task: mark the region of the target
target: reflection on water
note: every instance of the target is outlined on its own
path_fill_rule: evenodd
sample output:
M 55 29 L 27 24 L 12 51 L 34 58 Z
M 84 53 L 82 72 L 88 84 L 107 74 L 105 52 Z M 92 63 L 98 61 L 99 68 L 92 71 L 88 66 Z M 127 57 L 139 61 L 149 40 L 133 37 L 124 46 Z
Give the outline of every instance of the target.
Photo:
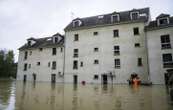
M 160 85 L 151 86 L 149 87 L 145 86 L 141 86 L 115 85 L 100 85 L 96 84 L 88 85 L 58 84 L 42 83 L 29 83 L 2 81 L 0 81 L 0 110 L 173 110 L 173 105 L 169 104 L 169 102 L 165 87 Z
M 7 110 L 13 110 L 14 109 L 15 101 L 15 83 L 11 81 L 3 80 L 2 82 L 0 79 L 0 110 L 6 109 Z

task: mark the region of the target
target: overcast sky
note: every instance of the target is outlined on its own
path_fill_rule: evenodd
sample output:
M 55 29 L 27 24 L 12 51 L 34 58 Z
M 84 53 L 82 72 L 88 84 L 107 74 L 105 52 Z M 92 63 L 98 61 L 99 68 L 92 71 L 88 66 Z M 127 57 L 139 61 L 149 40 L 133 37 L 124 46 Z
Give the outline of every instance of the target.
M 10 49 L 14 50 L 15 54 L 15 58 L 17 62 L 18 53 L 17 49 L 25 43 L 27 38 L 32 37 L 38 38 L 41 37 L 45 37 L 50 36 L 58 32 L 62 34 L 64 34 L 63 30 L 68 23 L 73 19 L 71 18 L 79 17 L 84 17 L 102 14 L 110 13 L 116 11 L 121 11 L 130 10 L 134 8 L 137 8 L 150 7 L 150 10 L 152 18 L 153 19 L 161 13 L 166 13 L 171 14 L 172 17 L 173 15 L 173 0 L 0 0 L 0 49 Z M 72 13 L 74 13 L 73 17 L 72 17 Z

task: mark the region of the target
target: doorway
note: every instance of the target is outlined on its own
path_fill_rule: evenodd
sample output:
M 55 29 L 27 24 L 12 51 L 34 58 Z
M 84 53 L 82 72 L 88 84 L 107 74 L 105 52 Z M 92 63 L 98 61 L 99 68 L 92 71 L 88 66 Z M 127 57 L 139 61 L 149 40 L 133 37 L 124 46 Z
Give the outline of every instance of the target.
M 102 82 L 103 84 L 107 84 L 108 83 L 108 79 L 106 74 L 103 74 L 102 77 Z
M 27 78 L 27 75 L 24 75 L 23 78 L 23 82 L 26 82 Z
M 35 83 L 36 79 L 36 75 L 37 74 L 33 73 L 33 80 Z
M 75 75 L 73 77 L 74 84 L 77 84 L 78 82 L 78 77 L 79 76 Z
M 54 83 L 56 82 L 56 74 L 52 74 L 51 77 L 51 82 Z

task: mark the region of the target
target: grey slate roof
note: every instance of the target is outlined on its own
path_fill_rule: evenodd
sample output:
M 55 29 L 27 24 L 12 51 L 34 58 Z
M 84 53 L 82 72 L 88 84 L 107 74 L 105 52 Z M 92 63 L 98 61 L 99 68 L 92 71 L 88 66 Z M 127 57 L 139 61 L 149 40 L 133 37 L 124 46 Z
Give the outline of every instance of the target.
M 30 46 L 26 43 L 27 44 L 24 44 L 21 48 L 20 46 L 19 50 L 32 49 L 40 48 L 47 47 L 51 47 L 64 46 L 64 36 L 59 34 L 59 33 L 56 34 L 50 37 L 41 38 L 37 38 L 36 40 L 36 38 L 32 38 L 32 37 L 26 40 L 32 40 L 36 41 L 36 43 Z M 52 41 L 53 36 L 58 36 L 62 38 L 59 42 L 55 43 L 53 43 L 53 39 Z M 51 40 L 48 40 L 49 39 Z
M 171 15 L 162 13 L 160 15 L 156 17 L 156 19 L 165 17 L 169 17 Z
M 145 26 L 145 31 L 153 30 L 165 28 L 169 27 L 173 27 L 173 17 L 169 17 L 169 24 L 161 25 L 158 26 L 157 23 L 157 19 L 153 21 L 150 22 L 148 26 Z M 162 15 L 162 17 L 163 17 L 163 16 Z
M 93 27 L 103 25 L 110 25 L 124 23 L 139 22 L 144 21 L 142 22 L 148 21 L 149 17 L 149 8 L 144 8 L 140 9 L 134 9 L 129 11 L 115 12 L 107 14 L 95 16 L 83 18 L 77 18 L 70 22 L 72 23 L 68 24 L 64 30 L 66 31 L 79 29 L 89 27 Z M 138 14 L 145 14 L 148 16 L 141 16 L 136 20 L 131 20 L 130 16 L 130 12 L 134 12 L 137 11 L 140 13 Z M 118 13 L 120 16 L 120 21 L 116 23 L 112 23 L 111 20 L 111 16 L 115 14 L 116 13 Z M 79 19 L 82 23 L 82 25 L 78 27 L 73 27 L 73 21 L 77 19 Z M 98 16 L 104 16 L 104 18 L 102 19 L 98 19 Z

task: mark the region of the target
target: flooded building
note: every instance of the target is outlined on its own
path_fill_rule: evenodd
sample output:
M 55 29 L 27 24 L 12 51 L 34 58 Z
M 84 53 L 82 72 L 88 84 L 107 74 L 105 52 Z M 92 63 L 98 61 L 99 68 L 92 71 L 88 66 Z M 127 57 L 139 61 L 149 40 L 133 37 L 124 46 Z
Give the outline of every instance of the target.
M 27 43 L 19 49 L 18 67 L 17 76 L 17 80 L 32 81 L 46 81 L 59 82 L 63 82 L 63 76 L 62 78 L 64 71 L 63 73 L 64 51 L 64 36 L 63 36 L 59 34 L 56 34 L 50 37 L 42 38 L 35 39 L 37 38 L 31 38 L 27 39 Z
M 173 17 L 170 17 L 170 15 L 164 14 L 159 15 L 154 21 L 151 21 L 150 11 L 149 8 L 143 8 L 139 9 L 133 9 L 128 11 L 116 12 L 101 15 L 82 18 L 77 18 L 73 20 L 66 26 L 65 31 L 65 36 L 58 34 L 54 35 L 50 37 L 37 39 L 33 38 L 28 39 L 27 43 L 19 49 L 19 55 L 17 79 L 19 80 L 38 81 L 42 81 L 72 83 L 100 83 L 104 84 L 113 83 L 128 83 L 128 81 L 132 75 L 136 75 L 141 81 L 143 83 L 164 84 L 165 80 L 164 74 L 168 68 L 169 69 L 173 67 L 173 63 L 172 56 L 173 52 L 171 44 L 173 44 Z
M 164 84 L 165 82 L 165 74 L 167 69 L 169 69 L 173 68 L 173 61 L 172 57 L 173 51 L 172 47 L 173 43 L 173 17 L 169 17 L 171 16 L 168 14 L 160 14 L 156 19 L 156 20 L 149 22 L 151 23 L 147 26 L 146 27 L 147 45 L 148 52 L 149 68 L 150 77 L 153 84 Z
M 146 38 L 144 28 L 150 21 L 150 15 L 149 8 L 144 8 L 140 9 L 135 9 L 127 11 L 119 12 L 115 12 L 107 14 L 95 16 L 84 18 L 77 18 L 72 21 L 65 29 L 65 48 L 66 46 L 65 53 L 65 82 L 77 82 L 98 83 L 128 83 L 127 79 L 128 80 L 132 74 L 137 74 L 139 78 L 140 78 L 142 82 L 148 82 L 148 66 L 147 57 Z

